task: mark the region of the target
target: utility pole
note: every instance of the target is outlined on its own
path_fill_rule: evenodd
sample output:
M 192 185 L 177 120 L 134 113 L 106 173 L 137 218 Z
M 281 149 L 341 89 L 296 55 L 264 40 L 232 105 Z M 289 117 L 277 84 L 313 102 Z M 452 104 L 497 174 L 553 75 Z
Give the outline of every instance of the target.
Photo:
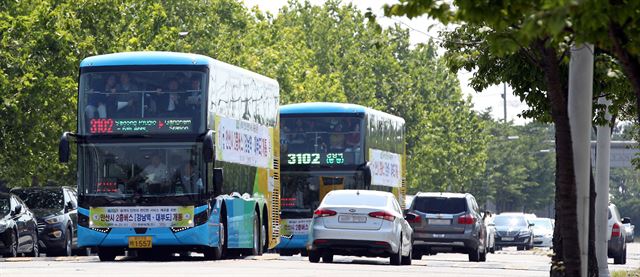
M 596 257 L 598 265 L 598 275 L 601 277 L 609 277 L 607 250 L 608 214 L 609 185 L 611 134 L 611 129 L 609 124 L 597 126 L 596 166 L 595 183 L 596 187 L 595 216 L 595 241 Z M 612 102 L 604 97 L 600 97 L 597 103 L 605 105 L 605 118 L 607 123 L 612 119 L 608 109 Z
M 576 200 L 578 232 L 581 268 L 581 276 L 586 277 L 588 269 L 589 199 L 590 177 L 590 137 L 592 116 L 593 72 L 594 61 L 592 44 L 583 43 L 571 46 L 571 53 L 569 69 L 569 85 L 568 106 L 569 118 L 571 129 L 571 135 L 573 147 L 573 153 L 574 169 L 576 184 Z

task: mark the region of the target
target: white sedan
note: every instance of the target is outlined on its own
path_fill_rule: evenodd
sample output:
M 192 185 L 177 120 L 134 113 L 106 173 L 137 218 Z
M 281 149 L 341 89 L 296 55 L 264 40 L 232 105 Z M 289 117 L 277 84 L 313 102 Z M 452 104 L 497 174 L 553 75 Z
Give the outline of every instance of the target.
M 327 194 L 314 214 L 307 247 L 309 251 L 309 261 L 313 263 L 319 262 L 321 257 L 324 263 L 332 263 L 334 255 L 342 255 L 376 257 L 389 257 L 391 265 L 411 265 L 412 251 L 412 229 L 403 215 L 401 208 L 394 195 L 388 192 L 363 190 L 334 190 Z M 416 215 L 408 214 L 408 219 Z

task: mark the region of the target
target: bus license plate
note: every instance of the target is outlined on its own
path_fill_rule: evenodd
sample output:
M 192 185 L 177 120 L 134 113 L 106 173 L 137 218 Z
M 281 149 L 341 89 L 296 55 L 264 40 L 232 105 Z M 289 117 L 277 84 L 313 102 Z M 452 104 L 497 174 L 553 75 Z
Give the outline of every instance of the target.
M 152 248 L 152 237 L 150 236 L 133 236 L 128 238 L 128 242 L 129 248 Z
M 356 215 L 340 215 L 338 218 L 339 223 L 340 222 L 347 223 L 365 223 L 366 221 L 366 216 Z

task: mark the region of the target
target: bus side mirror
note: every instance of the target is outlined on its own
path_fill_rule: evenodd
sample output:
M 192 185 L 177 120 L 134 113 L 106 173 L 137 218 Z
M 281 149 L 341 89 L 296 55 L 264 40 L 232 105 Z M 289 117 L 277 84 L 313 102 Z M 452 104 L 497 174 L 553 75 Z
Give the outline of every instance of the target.
M 69 141 L 69 137 L 74 135 L 70 132 L 64 132 L 60 139 L 59 144 L 59 162 L 62 163 L 67 163 L 69 160 L 70 152 Z
M 215 186 L 219 188 L 222 187 L 222 186 L 224 180 L 223 173 L 223 169 L 221 168 L 214 168 L 213 174 L 214 182 Z
M 214 133 L 212 130 L 208 130 L 204 138 L 203 143 L 203 156 L 205 163 L 209 163 L 213 162 L 214 146 Z
M 369 163 L 367 163 L 363 168 L 363 174 L 365 187 L 369 188 L 371 186 L 371 182 L 372 176 L 371 169 L 369 165 Z

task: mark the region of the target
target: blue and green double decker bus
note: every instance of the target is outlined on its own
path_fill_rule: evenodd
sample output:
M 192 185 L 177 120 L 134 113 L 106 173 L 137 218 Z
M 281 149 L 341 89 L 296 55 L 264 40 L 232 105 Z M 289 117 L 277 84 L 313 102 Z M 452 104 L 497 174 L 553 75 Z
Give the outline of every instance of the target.
M 328 192 L 337 189 L 356 189 L 379 190 L 393 192 L 404 207 L 406 159 L 403 119 L 380 111 L 353 104 L 327 103 L 302 103 L 280 106 L 281 156 L 282 161 L 281 174 L 281 241 L 276 249 L 282 255 L 305 254 L 309 228 L 314 211 Z
M 78 246 L 96 248 L 102 261 L 113 260 L 126 250 L 143 255 L 152 253 L 201 252 L 209 259 L 218 259 L 229 253 L 261 254 L 279 243 L 280 182 L 279 177 L 279 87 L 276 81 L 252 72 L 201 55 L 167 52 L 129 52 L 88 57 L 80 63 L 77 133 L 64 133 L 60 142 L 60 162 L 68 162 L 70 154 L 69 140 L 74 140 L 77 146 L 78 194 Z

